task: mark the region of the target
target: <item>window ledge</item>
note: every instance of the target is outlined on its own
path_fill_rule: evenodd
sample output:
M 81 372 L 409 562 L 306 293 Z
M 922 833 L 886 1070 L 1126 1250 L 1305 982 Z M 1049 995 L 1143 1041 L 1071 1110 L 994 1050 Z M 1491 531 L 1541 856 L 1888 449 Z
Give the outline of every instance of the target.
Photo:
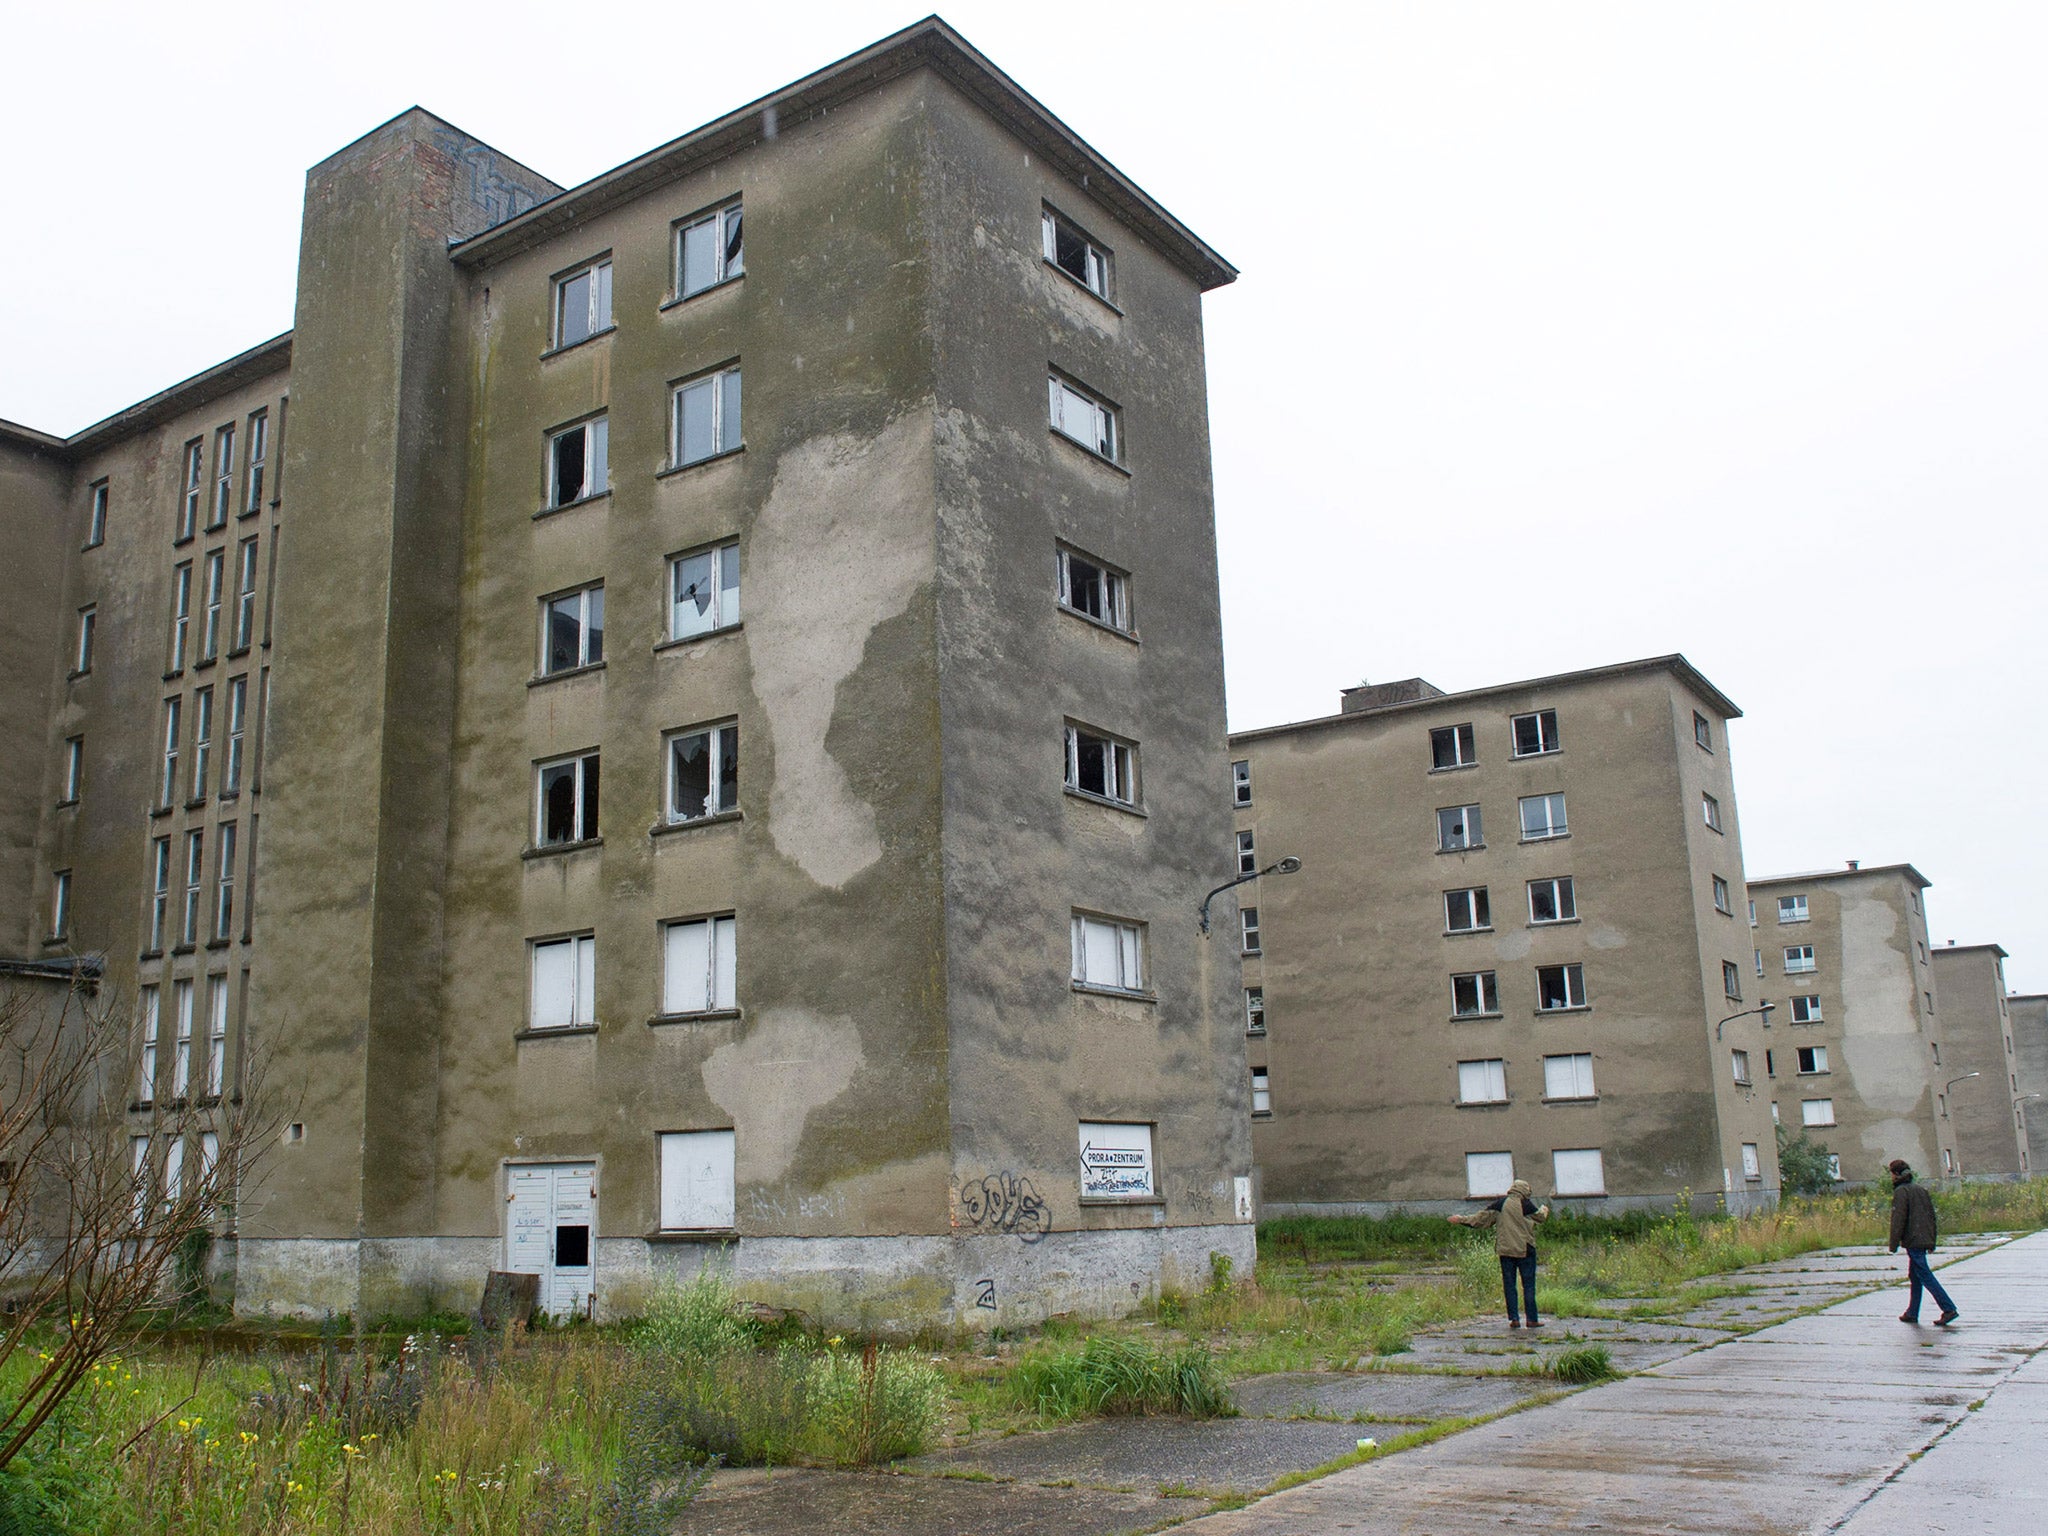
M 181 667 L 167 671 L 162 674 L 162 682 L 172 682 L 181 679 L 184 675 L 184 669 Z
M 195 540 L 195 533 L 186 533 L 181 536 L 175 537 L 173 543 L 173 548 L 180 548 L 190 544 Z
M 1097 464 L 1112 470 L 1128 479 L 1132 477 L 1132 471 L 1123 464 L 1081 441 L 1048 424 L 1049 435 L 1072 448 Z
M 163 958 L 163 951 L 159 949 L 145 949 L 139 952 L 137 959 L 141 962 L 157 961 Z
M 250 645 L 246 643 L 229 650 L 226 654 L 226 658 L 231 660 L 238 659 L 249 654 L 251 649 Z
M 649 837 L 655 837 L 717 825 L 740 822 L 744 820 L 744 809 L 735 809 L 683 820 L 658 822 L 648 829 Z
M 735 1227 L 719 1228 L 658 1230 L 646 1233 L 643 1240 L 651 1244 L 722 1243 L 736 1242 L 740 1237 Z
M 1491 934 L 1496 930 L 1490 925 L 1461 929 L 1454 929 L 1446 928 L 1443 932 L 1444 937 L 1459 937 L 1478 936 Z
M 183 808 L 188 811 L 203 810 L 207 803 L 207 797 L 203 795 L 191 797 L 186 801 Z
M 1485 1020 L 1498 1020 L 1505 1017 L 1503 1012 L 1497 1010 L 1485 1012 L 1456 1014 L 1449 1016 L 1452 1023 Z
M 55 808 L 61 809 L 70 808 L 75 808 L 81 803 L 77 796 L 65 799 L 61 799 L 55 803 Z
M 1799 1079 L 1804 1080 L 1814 1079 L 1819 1077 L 1832 1075 L 1831 1069 L 1826 1071 L 1799 1072 L 1794 1075 Z
M 170 952 L 173 957 L 193 954 L 196 950 L 196 945 L 189 943 L 175 945 Z
M 1098 302 L 1104 307 L 1120 318 L 1124 318 L 1124 311 L 1110 299 L 1095 290 L 1053 261 L 1045 258 L 1041 255 L 1042 264 L 1056 273 L 1069 284 Z
M 658 306 L 658 313 L 664 313 L 687 304 L 705 295 L 743 283 L 746 274 L 744 270 L 686 294 L 672 296 Z
M 1585 1096 L 1557 1097 L 1544 1096 L 1540 1102 L 1547 1105 L 1590 1104 L 1597 1104 L 1599 1100 L 1599 1094 Z
M 604 490 L 590 494 L 569 502 L 553 506 L 545 506 L 532 514 L 532 520 L 538 521 L 597 502 L 609 499 L 612 494 L 612 489 L 608 487 Z
M 1072 991 L 1077 994 L 1113 998 L 1147 1004 L 1156 1004 L 1158 1000 L 1157 993 L 1150 991 L 1125 989 L 1076 981 L 1071 984 Z
M 1117 1197 L 1111 1196 L 1083 1196 L 1078 1200 L 1081 1207 L 1165 1206 L 1167 1202 L 1164 1196 L 1153 1195 L 1149 1196 Z
M 602 846 L 603 840 L 601 836 L 567 842 L 528 847 L 521 852 L 521 860 L 534 860 L 573 853 Z
M 234 941 L 229 938 L 219 938 L 209 942 L 205 947 L 210 951 L 224 950 L 230 947 Z
M 1142 806 L 1080 789 L 1072 785 L 1063 785 L 1063 791 L 1069 797 L 1141 818 L 1145 818 L 1150 815 Z
M 606 662 L 601 660 L 553 672 L 535 675 L 528 680 L 527 687 L 533 688 L 560 681 L 601 671 L 606 667 Z
M 1064 602 L 1057 602 L 1057 607 L 1063 612 L 1094 628 L 1135 645 L 1141 643 L 1136 631 L 1121 628 Z
M 47 937 L 40 942 L 45 949 L 59 947 L 67 944 L 70 937 L 68 933 L 59 933 Z
M 1579 924 L 1582 920 L 1575 916 L 1570 918 L 1562 918 L 1547 920 L 1532 920 L 1524 926 L 1533 929 L 1543 929 L 1559 927 L 1572 926 Z
M 1269 1034 L 1268 1030 L 1262 1027 L 1258 1028 L 1252 1028 L 1248 1027 L 1245 1032 L 1248 1037 L 1265 1038 Z
M 513 1039 L 518 1042 L 556 1038 L 594 1036 L 599 1032 L 599 1026 L 595 1023 L 564 1026 L 542 1027 L 525 1027 L 515 1032 Z
M 1533 835 L 1526 834 L 1520 837 L 1519 842 L 1523 845 L 1568 840 L 1570 836 L 1569 831 L 1562 831 Z
M 1592 1011 L 1591 1004 L 1548 1008 L 1540 1008 L 1534 1011 L 1537 1017 L 1543 1017 L 1558 1014 L 1567 1014 L 1588 1013 Z
M 1515 752 L 1511 751 L 1510 761 L 1526 761 L 1538 758 L 1559 756 L 1563 755 L 1563 748 L 1558 748 L 1526 753 Z
M 586 345 L 614 333 L 617 329 L 616 323 L 601 328 L 575 341 L 554 346 L 539 354 L 539 360 L 543 362 Z
M 646 1020 L 650 1028 L 711 1022 L 737 1021 L 743 1019 L 743 1010 L 736 1007 L 672 1013 L 657 1014 Z
M 1551 1199 L 1556 1200 L 1583 1199 L 1603 1199 L 1609 1197 L 1604 1189 L 1597 1191 L 1585 1191 L 1568 1193 L 1560 1192 L 1553 1192 Z
M 1436 852 L 1440 855 L 1452 855 L 1484 850 L 1487 845 L 1483 841 L 1452 848 L 1440 847 Z
M 1254 1110 L 1250 1112 L 1250 1117 L 1254 1119 L 1269 1119 L 1273 1118 L 1273 1111 L 1269 1110 Z
M 262 503 L 258 505 L 246 508 L 237 514 L 237 521 L 243 521 L 259 515 L 262 510 Z M 268 504 L 274 508 L 280 503 L 273 501 Z
M 73 682 L 91 675 L 91 667 L 81 669 L 75 669 L 67 672 L 67 682 Z
M 1790 918 L 1780 917 L 1777 921 L 1779 926 L 1793 926 L 1807 924 L 1811 921 L 1810 917 Z
M 235 789 L 224 789 L 218 792 L 216 796 L 217 801 L 223 803 L 240 800 L 240 789 Z
M 1251 949 L 1240 949 L 1240 955 L 1244 958 L 1263 958 L 1263 952 L 1262 948 L 1253 948 Z
M 105 540 L 99 540 L 81 546 L 81 552 L 89 552 L 95 549 L 103 547 Z
M 172 805 L 164 804 L 152 808 L 148 814 L 152 820 L 161 818 L 170 815 L 173 809 Z
M 208 656 L 193 663 L 191 670 L 195 673 L 211 669 L 217 664 L 218 658 L 214 656 Z
M 744 624 L 743 620 L 690 635 L 657 642 L 652 649 L 657 654 L 686 647 L 742 631 Z
M 1455 1107 L 1462 1110 L 1499 1110 L 1511 1107 L 1512 1101 L 1508 1099 L 1486 1101 L 1456 1101 Z
M 746 444 L 742 444 L 683 464 L 672 464 L 656 472 L 656 479 L 661 480 L 744 454 Z

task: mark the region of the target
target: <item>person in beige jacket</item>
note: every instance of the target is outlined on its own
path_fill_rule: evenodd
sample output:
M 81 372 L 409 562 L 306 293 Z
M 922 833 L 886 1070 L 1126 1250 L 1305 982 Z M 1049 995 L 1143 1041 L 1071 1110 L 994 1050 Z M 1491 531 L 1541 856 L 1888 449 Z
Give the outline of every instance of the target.
M 1522 1328 L 1521 1311 L 1526 1311 L 1528 1328 L 1540 1327 L 1535 1290 L 1537 1251 L 1533 1241 L 1534 1227 L 1548 1219 L 1550 1212 L 1547 1204 L 1539 1206 L 1532 1199 L 1532 1188 L 1526 1180 L 1516 1179 L 1504 1196 L 1469 1214 L 1450 1215 L 1449 1221 L 1462 1226 L 1493 1229 L 1510 1328 Z M 1516 1276 L 1520 1277 L 1523 1307 L 1517 1308 Z

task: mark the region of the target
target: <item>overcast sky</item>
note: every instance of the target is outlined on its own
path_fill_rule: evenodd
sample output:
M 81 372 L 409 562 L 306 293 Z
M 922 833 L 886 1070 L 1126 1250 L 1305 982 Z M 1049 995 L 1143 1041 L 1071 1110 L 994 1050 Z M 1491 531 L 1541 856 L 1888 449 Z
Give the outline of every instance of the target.
M 1420 674 L 1451 691 L 1680 650 L 1748 712 L 1732 733 L 1749 872 L 1909 860 L 1929 876 L 1933 938 L 2006 944 L 2014 988 L 2048 991 L 2048 880 L 2041 869 L 2048 751 L 2048 442 L 2048 8 L 2027 4 L 1107 4 L 1053 8 L 963 0 L 943 12 L 966 37 L 1243 270 L 1206 304 L 1232 725 L 1240 729 L 1333 711 L 1340 686 Z M 290 326 L 304 169 L 415 102 L 570 186 L 917 19 L 918 7 L 843 0 L 729 7 L 360 0 L 346 7 L 151 3 L 16 8 L 0 120 L 11 183 L 0 246 L 0 416 L 67 434 Z

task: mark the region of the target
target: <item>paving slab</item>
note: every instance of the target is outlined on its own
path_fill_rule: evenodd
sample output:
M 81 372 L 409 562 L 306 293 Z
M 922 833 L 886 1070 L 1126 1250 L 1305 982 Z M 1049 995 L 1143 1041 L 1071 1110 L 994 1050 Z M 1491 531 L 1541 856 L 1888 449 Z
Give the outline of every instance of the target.
M 1084 1487 L 1157 1493 L 1159 1489 L 1198 1490 L 1212 1494 L 1257 1492 L 1285 1474 L 1311 1469 L 1354 1451 L 1359 1437 L 1379 1435 L 1370 1425 L 1261 1417 L 1200 1421 L 1171 1417 L 1124 1417 L 1099 1420 L 1059 1430 L 987 1441 L 919 1457 L 901 1464 L 910 1473 L 973 1472 L 1019 1482 L 1042 1483 L 1069 1481 Z
M 1498 1413 L 1540 1395 L 1557 1392 L 1557 1382 L 1536 1378 L 1363 1371 L 1280 1373 L 1246 1379 L 1235 1388 L 1240 1411 L 1248 1415 L 1279 1416 L 1311 1414 L 1348 1419 L 1357 1415 L 1371 1415 L 1375 1420 L 1417 1422 Z
M 937 1536 L 1113 1536 L 1147 1530 L 1211 1507 L 1206 1500 L 1087 1489 L 1056 1489 L 1017 1484 L 869 1473 L 786 1470 L 769 1473 L 748 1470 L 719 1473 L 672 1529 L 677 1536 L 900 1536 L 906 1532 L 927 1532 Z

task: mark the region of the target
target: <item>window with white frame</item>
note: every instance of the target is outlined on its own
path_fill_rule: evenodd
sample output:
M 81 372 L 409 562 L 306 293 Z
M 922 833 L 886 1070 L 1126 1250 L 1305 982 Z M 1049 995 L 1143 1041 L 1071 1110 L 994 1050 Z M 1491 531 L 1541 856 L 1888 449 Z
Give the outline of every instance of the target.
M 735 1132 L 729 1129 L 659 1134 L 658 1143 L 660 1186 L 660 1226 L 665 1231 L 729 1231 L 735 1224 Z
M 78 610 L 77 638 L 74 661 L 74 671 L 78 676 L 91 673 L 96 625 L 96 606 L 88 605 Z
M 1458 1102 L 1462 1104 L 1503 1103 L 1507 1101 L 1503 1059 L 1464 1060 L 1458 1063 Z
M 1516 758 L 1559 752 L 1561 748 L 1556 712 L 1552 709 L 1511 716 L 1511 730 L 1513 745 L 1513 754 Z
M 1116 408 L 1054 373 L 1048 380 L 1051 428 L 1089 450 L 1113 461 L 1119 457 L 1119 413 Z
M 206 1094 L 217 1099 L 223 1092 L 229 1001 L 227 976 L 217 975 L 209 980 L 209 1021 L 206 1072 Z
M 198 525 L 200 504 L 203 497 L 203 439 L 196 438 L 185 444 L 182 483 L 182 496 L 175 541 L 181 542 L 194 537 Z
M 1709 752 L 1713 750 L 1712 730 L 1709 719 L 1695 710 L 1693 717 L 1695 741 L 1700 748 Z
M 1817 968 L 1814 947 L 1810 945 L 1786 946 L 1783 951 L 1784 972 L 1789 975 L 1814 972 Z
M 1565 836 L 1568 832 L 1565 796 L 1562 792 L 1523 797 L 1518 800 L 1522 841 L 1533 841 Z
M 1569 1053 L 1545 1056 L 1543 1060 L 1545 1079 L 1545 1098 L 1555 1100 L 1591 1099 L 1597 1097 L 1594 1081 L 1593 1058 L 1590 1053 Z
M 1556 1196 L 1600 1196 L 1605 1194 L 1603 1157 L 1600 1148 L 1554 1150 L 1553 1155 L 1553 1191 Z
M 1480 806 L 1475 804 L 1437 809 L 1439 851 L 1460 851 L 1483 846 L 1483 832 Z
M 1475 765 L 1477 761 L 1475 728 L 1470 722 L 1435 728 L 1430 731 L 1432 755 L 1432 769 L 1436 771 Z
M 1741 1157 L 1744 1180 L 1755 1181 L 1761 1178 L 1760 1154 L 1758 1144 L 1744 1142 L 1741 1146 Z
M 1232 785 L 1234 806 L 1243 807 L 1252 805 L 1252 789 L 1251 766 L 1248 760 L 1240 760 L 1232 763 Z
M 231 678 L 228 683 L 225 746 L 221 791 L 223 797 L 238 794 L 241 785 L 247 715 L 247 675 Z
M 212 686 L 197 689 L 194 695 L 192 768 L 189 799 L 196 801 L 205 797 L 210 779 L 214 718 Z
M 158 803 L 162 807 L 169 807 L 175 802 L 182 737 L 182 697 L 173 697 L 165 701 L 163 748 Z
M 682 640 L 736 626 L 741 620 L 740 548 L 736 540 L 676 556 L 670 560 L 670 640 Z
M 1133 627 L 1130 607 L 1128 575 L 1094 558 L 1062 546 L 1056 550 L 1056 569 L 1058 600 L 1061 606 L 1124 633 L 1130 633 Z
M 1444 914 L 1445 930 L 1450 933 L 1478 931 L 1491 928 L 1490 907 L 1487 887 L 1448 890 L 1444 894 Z
M 548 676 L 592 666 L 604 660 L 605 611 L 603 583 L 596 583 L 577 590 L 541 599 L 541 676 Z
M 253 536 L 239 541 L 237 561 L 236 603 L 231 648 L 235 651 L 247 650 L 253 642 L 258 564 L 258 540 Z
M 89 512 L 88 535 L 84 548 L 92 548 L 101 545 L 105 539 L 110 490 L 109 482 L 103 479 L 93 484 L 89 489 Z
M 61 785 L 60 804 L 74 804 L 82 797 L 83 758 L 83 736 L 71 736 L 65 742 Z
M 233 462 L 236 431 L 233 423 L 217 428 L 214 445 L 215 463 L 215 486 L 211 512 L 207 522 L 209 529 L 223 526 L 231 514 L 233 502 L 232 489 Z
M 1454 974 L 1451 978 L 1454 1017 L 1466 1017 L 1498 1015 L 1500 1008 L 1496 973 L 1492 971 Z
M 1757 908 L 1755 899 L 1750 899 L 1747 904 L 1748 910 L 1748 923 L 1753 928 L 1758 925 Z
M 1108 253 L 1066 218 L 1048 207 L 1042 211 L 1042 252 L 1045 260 L 1103 299 L 1110 299 L 1110 265 Z
M 152 899 L 148 949 L 152 953 L 159 953 L 164 946 L 167 927 L 171 869 L 171 850 L 169 836 L 153 838 L 153 876 Z
M 190 1082 L 194 1016 L 194 983 L 189 979 L 180 979 L 173 982 L 173 1055 L 170 1097 L 174 1100 L 183 1100 L 187 1095 Z
M 536 847 L 550 847 L 587 842 L 598 838 L 600 794 L 600 752 L 593 751 L 537 764 Z
M 1539 1009 L 1545 1011 L 1588 1007 L 1582 965 L 1575 963 L 1537 967 Z
M 584 934 L 531 942 L 531 972 L 530 1027 L 537 1030 L 591 1025 L 594 1021 L 594 935 Z
M 1138 802 L 1136 745 L 1070 722 L 1065 728 L 1065 783 L 1069 789 L 1129 806 Z
M 182 672 L 185 665 L 190 631 L 192 589 L 192 563 L 186 560 L 174 568 L 172 584 L 172 620 L 169 664 L 166 670 L 173 674 Z
M 185 947 L 197 946 L 203 897 L 204 858 L 203 851 L 204 834 L 202 830 L 195 829 L 185 833 L 185 874 L 184 897 L 180 930 L 180 944 Z
M 1755 975 L 1761 979 L 1765 974 L 1765 965 L 1764 954 L 1761 948 L 1753 949 Z
M 731 914 L 670 922 L 664 925 L 663 1015 L 683 1015 L 736 1009 L 736 918 Z
M 1241 830 L 1235 834 L 1237 866 L 1239 874 L 1248 874 L 1255 873 L 1258 867 L 1254 833 L 1250 830 Z
M 676 230 L 676 297 L 681 300 L 744 274 L 743 213 L 740 199 L 677 223 Z
M 1135 992 L 1144 988 L 1143 947 L 1143 925 L 1134 922 L 1077 912 L 1072 915 L 1072 981 L 1077 985 Z
M 1809 921 L 1809 902 L 1806 894 L 1780 896 L 1777 900 L 1777 919 L 1780 924 L 1802 923 Z
M 138 1227 L 147 1220 L 153 1196 L 149 1162 L 149 1138 L 144 1134 L 129 1137 L 131 1186 L 132 1190 L 130 1212 L 131 1222 Z
M 1711 877 L 1712 900 L 1716 910 L 1732 916 L 1732 900 L 1728 881 L 1717 875 Z
M 262 503 L 268 450 L 268 421 L 267 410 L 257 410 L 248 417 L 249 438 L 244 515 L 259 511 Z
M 68 938 L 70 911 L 72 872 L 68 869 L 59 869 L 52 872 L 51 912 L 49 938 L 53 940 Z
M 1733 962 L 1724 961 L 1722 965 L 1724 984 L 1724 994 L 1728 1000 L 1741 1000 L 1740 967 Z
M 1247 1034 L 1266 1034 L 1265 1006 L 1262 986 L 1244 988 L 1246 1027 Z
M 1546 924 L 1572 921 L 1577 918 L 1574 877 L 1552 877 L 1527 882 L 1529 919 L 1532 924 Z
M 1514 1178 L 1513 1157 L 1511 1151 L 1473 1152 L 1465 1154 L 1468 1197 L 1485 1199 L 1505 1195 Z
M 1749 1053 L 1742 1049 L 1732 1049 L 1731 1054 L 1731 1067 L 1734 1083 L 1749 1087 L 1752 1083 L 1751 1069 Z
M 1814 1075 L 1829 1073 L 1827 1050 L 1825 1046 L 1801 1046 L 1796 1048 L 1797 1070 L 1800 1075 Z
M 1259 910 L 1254 906 L 1240 908 L 1241 940 L 1241 952 L 1246 955 L 1262 955 Z
M 1836 1124 L 1834 1106 L 1831 1098 L 1805 1099 L 1801 1102 L 1802 1125 L 1809 1127 L 1828 1127 Z
M 1255 1116 L 1269 1116 L 1271 1112 L 1270 1078 L 1268 1068 L 1251 1068 L 1251 1113 Z
M 547 447 L 547 507 L 560 509 L 608 491 L 608 417 L 600 415 L 549 435 Z
M 1823 1021 L 1822 1000 L 1820 996 L 1808 994 L 1791 997 L 1789 1001 L 1789 1015 L 1791 1023 L 1817 1023 Z
M 612 327 L 612 263 L 605 257 L 555 280 L 555 320 L 553 345 L 558 348 L 571 346 Z
M 161 1202 L 163 1210 L 167 1212 L 177 1206 L 183 1195 L 183 1167 L 185 1143 L 182 1138 L 173 1137 L 166 1142 L 163 1156 Z
M 202 663 L 213 660 L 218 652 L 221 629 L 221 618 L 224 595 L 225 551 L 216 549 L 205 556 L 203 590 L 204 601 L 199 658 Z
M 153 1102 L 157 1070 L 157 1059 L 160 1034 L 161 990 L 159 984 L 149 983 L 138 988 L 139 1047 L 136 1103 L 145 1105 Z
M 214 909 L 214 939 L 224 942 L 232 937 L 236 862 L 237 824 L 231 820 L 219 824 L 218 837 Z
M 1705 825 L 1710 829 L 1718 833 L 1724 832 L 1719 801 L 1712 795 L 1702 793 L 1702 812 Z
M 664 739 L 667 777 L 666 817 L 672 825 L 735 812 L 739 809 L 739 729 L 736 721 L 695 727 L 670 734 Z
M 672 399 L 672 467 L 681 468 L 738 450 L 742 445 L 742 375 L 739 366 L 732 366 L 676 385 Z

